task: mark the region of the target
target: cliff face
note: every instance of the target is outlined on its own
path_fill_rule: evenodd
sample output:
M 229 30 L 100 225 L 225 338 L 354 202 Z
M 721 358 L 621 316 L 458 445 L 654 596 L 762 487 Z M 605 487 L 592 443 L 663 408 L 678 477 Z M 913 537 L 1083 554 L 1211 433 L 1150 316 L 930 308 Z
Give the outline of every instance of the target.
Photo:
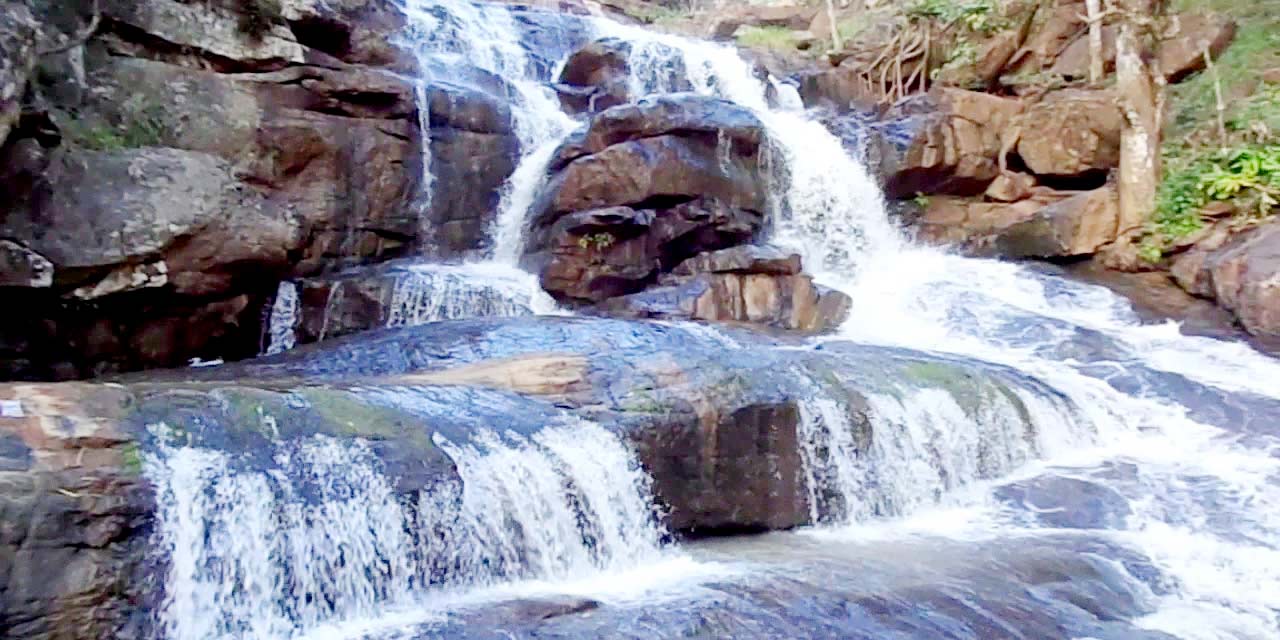
M 344 2 L 175 2 L 84 2 L 71 4 L 7 2 L 0 19 L 4 43 L 0 116 L 0 184 L 6 196 L 0 208 L 0 288 L 23 310 L 0 319 L 0 377 L 62 379 L 179 364 L 196 357 L 245 357 L 260 352 L 261 318 L 277 281 L 382 260 L 427 248 L 445 257 L 478 248 L 500 187 L 512 169 L 517 146 L 500 86 L 491 94 L 435 82 L 421 88 L 428 117 L 419 117 L 415 88 L 419 62 L 392 43 L 404 17 L 391 2 L 348 0 Z M 423 156 L 421 122 L 429 123 L 430 153 L 458 175 L 446 175 L 433 203 L 418 201 Z

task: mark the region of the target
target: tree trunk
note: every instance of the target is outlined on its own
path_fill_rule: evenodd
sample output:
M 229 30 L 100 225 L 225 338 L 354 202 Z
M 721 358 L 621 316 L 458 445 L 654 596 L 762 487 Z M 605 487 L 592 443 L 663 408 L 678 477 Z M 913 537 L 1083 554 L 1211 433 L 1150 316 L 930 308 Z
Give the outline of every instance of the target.
M 1085 0 L 1088 24 L 1089 62 L 1089 69 L 1090 81 L 1095 84 L 1102 81 L 1104 74 L 1104 59 L 1102 25 L 1102 15 L 1101 0 Z
M 826 11 L 830 25 L 831 37 L 834 51 L 839 51 L 843 49 L 843 45 L 837 23 L 837 16 L 833 0 L 826 0 Z
M 1160 169 L 1159 156 L 1163 83 L 1159 79 L 1159 70 L 1143 57 L 1145 43 L 1153 43 L 1151 26 L 1153 22 L 1152 3 L 1142 0 L 1122 0 L 1121 5 L 1123 15 L 1117 39 L 1116 82 L 1119 101 L 1124 117 L 1121 141 L 1118 193 L 1119 199 L 1119 233 L 1125 235 L 1141 228 L 1154 210 Z

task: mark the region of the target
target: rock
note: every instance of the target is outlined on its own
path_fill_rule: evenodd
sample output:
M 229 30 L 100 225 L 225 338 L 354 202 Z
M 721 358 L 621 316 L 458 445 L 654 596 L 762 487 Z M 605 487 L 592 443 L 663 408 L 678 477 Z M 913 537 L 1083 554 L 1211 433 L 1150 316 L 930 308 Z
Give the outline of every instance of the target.
M 1207 50 L 1214 62 L 1233 42 L 1237 29 L 1237 22 L 1223 16 L 1208 14 L 1178 14 L 1168 21 L 1169 26 L 1159 44 L 1157 65 L 1169 82 L 1177 82 L 1189 75 L 1205 68 L 1204 54 Z
M 657 276 L 696 254 L 748 242 L 760 229 L 766 204 L 759 150 L 763 127 L 751 113 L 726 101 L 688 94 L 677 94 L 616 107 L 597 114 L 586 128 L 570 138 L 554 155 L 551 167 L 554 172 L 534 207 L 524 263 L 541 274 L 543 287 L 559 299 L 592 302 L 637 291 L 654 282 Z
M 745 245 L 700 254 L 677 265 L 671 272 L 678 276 L 686 276 L 701 273 L 747 273 L 781 275 L 796 275 L 801 273 L 801 260 L 799 254 L 789 254 L 777 248 L 752 245 Z
M 626 103 L 630 98 L 628 89 L 630 44 L 614 38 L 605 38 L 591 43 L 575 52 L 566 60 L 556 88 L 561 98 L 562 105 L 572 113 L 595 113 Z
M 747 5 L 725 12 L 719 20 L 713 24 L 710 30 L 711 37 L 717 39 L 730 39 L 742 26 L 763 27 L 779 27 L 797 31 L 808 29 L 817 12 L 814 8 L 802 6 L 770 5 Z
M 45 257 L 21 245 L 9 240 L 0 240 L 0 287 L 9 286 L 36 288 L 43 288 L 53 286 L 54 265 Z
M 1270 84 L 1280 84 L 1280 68 L 1273 68 L 1262 73 L 1262 81 Z
M 1053 65 L 1049 68 L 1049 72 L 1067 79 L 1088 79 L 1089 75 L 1090 56 L 1089 49 L 1089 38 L 1086 30 L 1071 42 L 1058 56 Z M 1116 51 L 1116 42 L 1117 28 L 1110 25 L 1102 26 L 1104 73 L 1114 70 Z
M 39 26 L 26 4 L 15 0 L 7 0 L 0 4 L 0 53 L 0 98 L 0 146 L 4 143 L 12 127 L 17 124 L 28 79 L 36 63 L 36 42 Z
M 592 118 L 587 128 L 575 134 L 555 153 L 552 168 L 558 170 L 579 157 L 600 152 L 613 145 L 643 138 L 653 138 L 670 134 L 691 137 L 701 134 L 715 135 L 718 144 L 722 141 L 734 144 L 727 152 L 749 155 L 755 154 L 763 138 L 763 126 L 757 118 L 748 111 L 728 101 L 691 94 L 669 94 L 644 98 L 636 103 L 608 109 Z
M 798 92 L 805 106 L 810 108 L 826 106 L 841 110 L 869 111 L 882 98 L 866 81 L 862 71 L 854 66 L 841 64 L 829 69 L 803 69 L 794 76 L 799 80 Z
M 800 257 L 771 247 L 744 245 L 700 254 L 683 262 L 661 279 L 662 286 L 652 287 L 640 293 L 610 299 L 598 307 L 611 315 L 626 317 L 702 320 L 716 322 L 741 322 L 804 331 L 827 331 L 835 328 L 847 318 L 851 300 L 843 293 L 816 287 L 809 276 L 802 274 Z
M 189 4 L 171 0 L 104 0 L 101 8 L 103 16 L 113 23 L 121 24 L 159 40 L 172 47 L 196 52 L 223 70 L 265 70 L 282 68 L 288 64 L 307 62 L 305 49 L 298 43 L 282 17 L 268 16 L 260 34 L 247 33 L 241 16 L 213 4 L 199 3 Z
M 1000 173 L 997 160 L 1001 147 L 1001 135 L 1022 109 L 1020 101 L 965 90 L 943 88 L 932 91 L 926 99 L 938 110 L 924 116 L 907 115 L 904 119 L 914 132 L 906 147 L 882 163 L 881 171 L 884 175 L 886 195 L 892 198 L 910 197 L 918 193 L 969 195 L 981 194 Z M 910 107 L 902 106 L 885 115 L 886 120 L 897 118 Z
M 1221 306 L 1231 311 L 1246 330 L 1267 342 L 1274 343 L 1280 339 L 1280 235 L 1280 224 L 1269 223 L 1230 238 L 1224 233 L 1211 236 L 1175 261 L 1172 272 L 1179 285 L 1193 294 L 1213 298 Z
M 105 152 L 84 152 L 68 155 L 35 198 L 29 211 L 11 212 L 4 224 L 6 234 L 49 259 L 57 269 L 92 268 L 139 260 L 173 249 L 178 240 L 214 228 L 228 234 L 242 233 L 235 243 L 223 239 L 224 263 L 255 259 L 267 262 L 282 262 L 295 233 L 289 223 L 265 216 L 260 199 L 243 191 L 226 162 L 207 154 L 154 148 Z
M 1031 198 L 1009 204 L 973 202 L 950 198 L 933 198 L 919 223 L 921 237 L 932 242 L 961 245 L 974 254 L 1016 258 L 1037 257 L 1066 257 L 1092 254 L 1104 245 L 1115 240 L 1118 221 L 1118 207 L 1113 187 L 1075 194 L 1039 194 Z
M 1067 89 L 1051 93 L 1028 107 L 1021 120 L 1023 124 L 1017 152 L 1032 172 L 1039 176 L 1062 177 L 1077 177 L 1096 172 L 1105 172 L 1117 167 L 1119 160 L 1119 144 L 1123 117 L 1112 93 L 1101 90 Z
M 1035 177 L 1028 174 L 1006 171 L 1000 174 L 988 187 L 984 194 L 986 198 L 999 202 L 1014 202 L 1026 199 L 1032 195 L 1032 190 L 1036 185 Z
M 1081 3 L 1071 2 L 1064 2 L 1048 8 L 1041 21 L 1038 26 L 1029 36 L 1023 47 L 1012 57 L 1007 68 L 1014 73 L 1037 73 L 1051 66 L 1057 57 L 1086 26 L 1083 17 L 1084 11 Z
M 1237 29 L 1235 22 L 1220 16 L 1208 14 L 1176 14 L 1168 21 L 1169 27 L 1159 44 L 1157 64 L 1169 82 L 1177 82 L 1189 75 L 1205 68 L 1204 53 L 1207 48 L 1214 61 L 1232 43 Z M 1082 33 L 1063 50 L 1049 69 L 1051 73 L 1070 79 L 1087 79 L 1089 64 L 1089 47 L 1087 33 Z M 1114 69 L 1116 52 L 1115 45 L 1117 29 L 1109 25 L 1102 28 L 1104 69 L 1108 71 Z

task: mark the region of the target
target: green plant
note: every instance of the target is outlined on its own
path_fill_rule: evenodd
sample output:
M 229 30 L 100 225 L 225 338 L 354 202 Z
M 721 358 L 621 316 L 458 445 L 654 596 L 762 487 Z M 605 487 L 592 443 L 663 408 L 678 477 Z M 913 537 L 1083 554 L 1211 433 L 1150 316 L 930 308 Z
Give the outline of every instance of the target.
M 605 232 L 590 234 L 579 237 L 577 243 L 582 249 L 599 252 L 608 248 L 616 242 L 616 238 L 611 233 Z
M 904 11 L 908 19 L 915 21 L 928 20 L 936 20 L 946 25 L 961 24 L 969 31 L 976 33 L 991 33 L 1008 26 L 999 14 L 996 0 L 971 0 L 967 2 L 960 2 L 956 0 L 917 0 Z
M 922 208 L 927 208 L 930 204 L 930 197 L 922 192 L 917 192 L 912 199 L 913 203 Z
M 756 26 L 745 26 L 740 28 L 735 37 L 739 45 L 749 47 L 786 50 L 795 48 L 796 39 L 793 31 L 784 27 Z
M 1203 227 L 1202 212 L 1210 202 L 1231 202 L 1239 215 L 1246 218 L 1268 217 L 1280 203 L 1280 144 L 1247 144 L 1207 153 L 1198 153 L 1195 149 L 1172 147 L 1165 152 L 1166 174 L 1159 188 L 1156 211 L 1148 227 L 1148 233 L 1139 248 L 1139 256 L 1151 263 L 1161 258 L 1169 243 L 1192 234 Z

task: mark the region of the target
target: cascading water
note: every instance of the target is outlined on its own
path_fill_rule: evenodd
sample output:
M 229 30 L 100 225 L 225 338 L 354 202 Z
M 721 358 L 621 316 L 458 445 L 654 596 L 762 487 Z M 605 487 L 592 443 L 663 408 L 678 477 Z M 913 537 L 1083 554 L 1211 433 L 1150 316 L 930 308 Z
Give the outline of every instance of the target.
M 409 268 L 397 279 L 388 315 L 387 326 L 414 326 L 442 320 L 475 317 L 508 317 L 535 314 L 547 314 L 556 312 L 555 302 L 543 291 L 534 277 L 521 271 L 496 267 L 490 263 L 457 265 L 416 265 Z
M 1231 424 L 1207 425 L 1188 418 L 1188 409 L 1155 385 L 1165 373 L 1208 385 L 1227 397 L 1242 393 L 1280 399 L 1276 386 L 1259 381 L 1280 379 L 1280 365 L 1244 346 L 1179 335 L 1175 327 L 1140 326 L 1125 304 L 1103 289 L 1047 278 L 1015 265 L 960 257 L 907 243 L 887 217 L 881 194 L 863 166 L 825 128 L 793 111 L 766 108 L 766 90 L 731 49 L 618 27 L 609 34 L 643 42 L 632 50 L 632 84 L 639 94 L 668 91 L 680 72 L 696 91 L 726 98 L 755 110 L 767 127 L 774 157 L 773 241 L 800 253 L 819 281 L 862 301 L 836 339 L 954 353 L 1015 368 L 1052 386 L 1068 404 L 1028 392 L 1017 394 L 1039 433 L 1030 441 L 1015 431 L 1009 404 L 987 415 L 965 415 L 950 395 L 935 389 L 868 399 L 872 432 L 893 434 L 873 439 L 869 449 L 853 441 L 848 408 L 818 393 L 803 409 L 814 502 L 822 505 L 824 491 L 847 509 L 836 521 L 866 522 L 867 515 L 908 515 L 947 498 L 944 492 L 978 479 L 996 477 L 1037 455 L 1069 465 L 1098 469 L 1117 464 L 1137 465 L 1144 489 L 1167 484 L 1211 483 L 1221 505 L 1183 496 L 1171 506 L 1136 490 L 1127 496 L 1133 511 L 1125 527 L 1111 536 L 1149 555 L 1177 586 L 1141 625 L 1187 638 L 1270 638 L 1280 634 L 1280 549 L 1273 507 L 1280 502 L 1280 462 L 1269 451 L 1280 449 L 1280 440 L 1268 435 L 1247 447 L 1229 432 Z M 1222 508 L 1238 523 L 1236 531 L 1210 532 L 1171 514 L 1179 508 L 1199 513 Z M 1010 529 L 1001 516 L 980 508 L 964 535 L 1009 536 L 1039 535 Z M 1109 352 L 1089 360 L 1071 356 L 1088 339 L 1105 342 Z M 974 443 L 1002 443 L 996 459 L 983 458 Z M 950 533 L 927 517 L 908 521 L 924 523 L 923 533 Z M 893 477 L 865 478 L 868 468 Z M 867 535 L 864 524 L 848 535 Z
M 1158 605 L 1139 625 L 1192 640 L 1268 639 L 1280 636 L 1280 489 L 1280 441 L 1272 432 L 1234 433 L 1230 421 L 1201 417 L 1203 407 L 1177 396 L 1178 385 L 1190 384 L 1246 408 L 1252 396 L 1279 400 L 1280 365 L 1240 345 L 1180 336 L 1173 326 L 1140 326 L 1122 302 L 1104 290 L 1050 278 L 1011 264 L 964 258 L 909 244 L 892 224 L 872 178 L 835 136 L 783 97 L 770 107 L 769 88 L 733 50 L 595 20 L 595 32 L 631 41 L 631 86 L 636 96 L 686 88 L 734 101 L 756 112 L 768 130 L 774 242 L 799 252 L 820 281 L 862 301 L 835 339 L 945 353 L 1006 367 L 1040 384 L 966 395 L 927 375 L 920 384 L 897 384 L 868 395 L 862 408 L 816 385 L 801 408 L 802 453 L 813 518 L 825 525 L 808 534 L 824 540 L 959 539 L 1005 546 L 1025 539 L 1047 547 L 1082 533 L 1045 518 L 1064 509 L 1011 505 L 1000 496 L 1031 482 L 1085 478 L 1120 498 L 1124 516 L 1088 534 L 1148 558 L 1157 577 L 1126 574 L 1134 583 L 1154 585 L 1146 595 Z M 391 601 L 445 571 L 469 586 L 534 577 L 560 577 L 641 562 L 658 548 L 644 476 L 613 436 L 579 425 L 528 437 L 488 433 L 466 442 L 439 441 L 459 465 L 459 493 L 426 494 L 418 507 L 387 506 L 378 483 L 361 481 L 358 541 L 346 542 L 379 557 L 396 529 L 376 524 L 412 512 L 446 514 L 419 527 L 434 534 L 413 541 L 417 566 L 370 561 L 335 594 L 291 606 L 281 584 L 306 584 L 307 564 L 281 571 L 284 553 L 237 546 L 243 560 L 214 557 L 209 540 L 258 540 L 283 517 L 287 536 L 324 537 L 305 517 L 280 508 L 291 485 L 277 473 L 232 472 L 226 454 L 187 449 L 171 451 L 150 464 L 165 500 L 160 531 L 175 553 L 166 626 L 175 638 L 285 633 L 318 620 L 363 615 L 371 593 Z M 427 52 L 458 55 L 513 82 L 523 159 L 504 193 L 493 246 L 497 263 L 511 266 L 518 255 L 524 221 L 549 157 L 570 126 L 541 83 L 551 75 L 528 60 L 507 10 L 458 2 L 408 1 L 406 9 Z M 434 318 L 450 304 L 406 291 L 402 323 Z M 235 580 L 254 586 L 243 593 L 226 589 Z M 204 603 L 195 584 L 218 595 Z
M 278 286 L 276 298 L 273 303 L 268 320 L 268 345 L 263 354 L 270 355 L 277 354 L 293 348 L 296 342 L 296 326 L 299 319 L 299 303 L 296 283 L 288 281 L 282 281 Z
M 319 437 L 276 445 L 268 467 L 255 467 L 249 458 L 206 448 L 161 444 L 146 462 L 146 472 L 157 488 L 158 516 L 157 547 L 168 550 L 169 562 L 160 628 L 170 640 L 230 638 L 287 639 L 351 621 L 377 618 L 389 610 L 410 607 L 429 615 L 435 601 L 447 602 L 453 593 L 515 581 L 580 578 L 605 571 L 628 569 L 660 558 L 663 533 L 652 510 L 648 478 L 618 437 L 587 421 L 571 420 L 547 426 L 531 438 L 485 431 L 464 442 L 438 441 L 455 463 L 462 485 L 445 484 L 420 491 L 416 498 L 395 493 L 372 449 L 362 441 Z M 169 430 L 158 424 L 152 429 L 164 439 Z M 397 400 L 412 402 L 412 390 L 406 390 Z

